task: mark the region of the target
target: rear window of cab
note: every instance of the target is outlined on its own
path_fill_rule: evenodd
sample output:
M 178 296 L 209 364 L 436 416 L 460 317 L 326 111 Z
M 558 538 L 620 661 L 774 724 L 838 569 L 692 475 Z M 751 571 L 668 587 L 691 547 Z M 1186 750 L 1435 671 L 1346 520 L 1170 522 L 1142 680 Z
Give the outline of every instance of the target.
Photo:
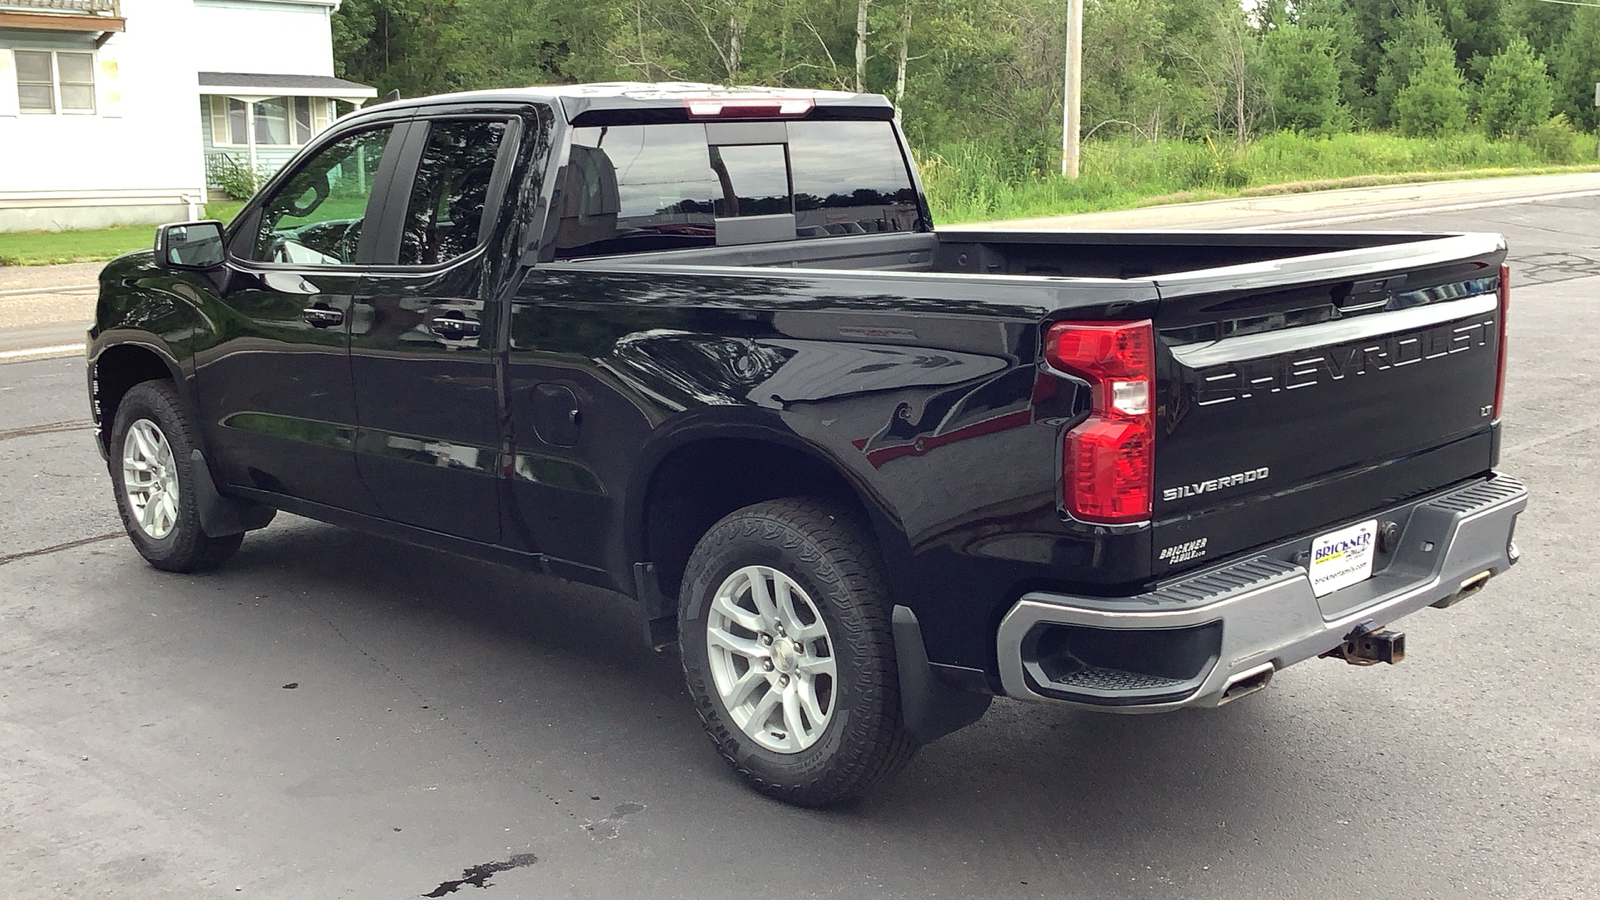
M 818 121 L 701 123 L 595 126 L 575 128 L 561 187 L 555 257 L 570 258 L 694 247 L 927 230 L 900 145 L 889 121 Z

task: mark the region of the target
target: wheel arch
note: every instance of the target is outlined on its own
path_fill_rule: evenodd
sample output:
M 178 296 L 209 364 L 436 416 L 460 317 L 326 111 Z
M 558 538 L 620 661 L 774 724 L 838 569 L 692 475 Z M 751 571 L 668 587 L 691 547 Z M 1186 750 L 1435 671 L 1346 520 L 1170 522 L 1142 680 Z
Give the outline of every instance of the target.
M 155 342 L 129 340 L 106 345 L 99 350 L 89 363 L 91 405 L 96 425 L 96 438 L 103 452 L 109 452 L 109 438 L 119 404 L 128 391 L 138 384 L 154 380 L 171 380 L 186 404 L 192 400 L 188 386 L 176 361 L 166 348 Z
M 635 587 L 648 616 L 673 616 L 685 565 L 696 544 L 715 522 L 737 509 L 768 500 L 800 495 L 842 503 L 860 512 L 885 556 L 890 555 L 892 543 L 905 541 L 897 520 L 865 485 L 826 452 L 781 429 L 762 423 L 715 422 L 681 430 L 652 448 L 647 466 L 642 466 L 627 511 L 627 556 L 635 565 Z

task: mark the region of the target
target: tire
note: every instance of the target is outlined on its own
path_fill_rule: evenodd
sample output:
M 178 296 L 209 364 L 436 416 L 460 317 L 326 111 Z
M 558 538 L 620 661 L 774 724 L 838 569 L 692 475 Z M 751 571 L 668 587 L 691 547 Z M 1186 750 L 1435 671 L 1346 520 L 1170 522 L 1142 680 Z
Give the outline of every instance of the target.
M 720 520 L 700 541 L 688 561 L 679 606 L 680 652 L 689 692 L 716 750 L 758 791 L 791 804 L 818 808 L 852 798 L 905 765 L 917 747 L 902 724 L 891 614 L 882 566 L 867 528 L 843 507 L 807 499 L 785 499 L 748 506 Z
M 137 551 L 155 568 L 173 572 L 191 572 L 217 567 L 233 555 L 242 543 L 243 533 L 219 537 L 208 536 L 201 528 L 191 453 L 198 439 L 172 383 L 165 381 L 148 381 L 132 387 L 118 405 L 109 443 L 109 468 L 123 524 Z

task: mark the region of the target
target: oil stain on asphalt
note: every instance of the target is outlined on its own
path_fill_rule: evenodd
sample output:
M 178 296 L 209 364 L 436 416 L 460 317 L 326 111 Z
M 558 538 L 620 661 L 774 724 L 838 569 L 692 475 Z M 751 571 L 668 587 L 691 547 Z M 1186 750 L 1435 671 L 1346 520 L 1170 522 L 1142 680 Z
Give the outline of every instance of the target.
M 489 880 L 496 873 L 534 864 L 537 860 L 536 854 L 529 853 L 514 855 L 507 860 L 491 862 L 477 865 L 463 870 L 461 879 L 444 881 L 431 892 L 421 895 L 426 898 L 440 898 L 455 892 L 464 886 L 483 888 L 490 887 Z

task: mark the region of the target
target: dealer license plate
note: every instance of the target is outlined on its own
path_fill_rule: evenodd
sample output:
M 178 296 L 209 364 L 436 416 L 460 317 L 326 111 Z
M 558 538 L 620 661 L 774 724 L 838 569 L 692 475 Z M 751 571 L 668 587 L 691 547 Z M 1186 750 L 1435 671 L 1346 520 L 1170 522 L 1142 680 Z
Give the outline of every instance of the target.
M 1375 519 L 1317 537 L 1312 544 L 1309 571 L 1314 595 L 1319 597 L 1365 580 L 1372 574 L 1376 545 L 1377 523 Z

